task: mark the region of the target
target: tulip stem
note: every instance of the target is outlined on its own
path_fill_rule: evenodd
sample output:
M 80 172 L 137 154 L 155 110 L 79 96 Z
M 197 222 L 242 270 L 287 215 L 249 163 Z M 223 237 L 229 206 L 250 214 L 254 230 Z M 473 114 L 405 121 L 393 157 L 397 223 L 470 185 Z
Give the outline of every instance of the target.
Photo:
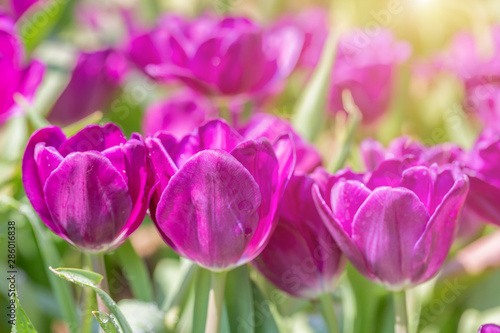
M 407 315 L 406 294 L 404 290 L 399 292 L 395 292 L 393 293 L 395 313 L 395 333 L 408 333 L 408 319 Z
M 101 289 L 109 295 L 109 288 L 106 271 L 104 257 L 104 253 L 99 253 L 90 255 L 91 263 L 93 271 L 103 276 L 103 278 L 99 286 Z M 98 297 L 98 307 L 99 311 L 104 312 L 108 312 L 106 307 L 100 297 Z
M 320 305 L 320 309 L 323 317 L 327 326 L 329 333 L 339 333 L 339 327 L 337 318 L 334 309 L 334 307 L 330 293 L 324 293 L 319 297 Z
M 208 306 L 208 310 L 206 322 L 205 333 L 218 333 L 220 329 L 221 315 L 222 317 L 224 298 L 224 291 L 227 272 L 211 272 L 211 286 L 209 294 Z

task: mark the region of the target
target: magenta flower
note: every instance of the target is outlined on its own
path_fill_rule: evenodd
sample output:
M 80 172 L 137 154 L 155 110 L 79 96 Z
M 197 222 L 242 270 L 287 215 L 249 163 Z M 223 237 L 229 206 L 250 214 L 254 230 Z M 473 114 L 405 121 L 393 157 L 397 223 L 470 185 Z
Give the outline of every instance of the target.
M 23 66 L 23 47 L 15 29 L 14 22 L 8 17 L 0 14 L 0 70 L 2 74 L 0 80 L 0 125 L 4 123 L 13 116 L 24 114 L 22 106 L 18 104 L 15 98 L 17 96 L 29 104 L 33 100 L 36 90 L 44 75 L 45 68 L 39 61 L 33 61 L 26 67 Z
M 121 84 L 127 69 L 127 61 L 124 55 L 117 51 L 109 49 L 93 52 L 82 52 L 79 56 L 76 66 L 73 71 L 70 81 L 56 102 L 48 116 L 50 122 L 59 126 L 66 126 L 84 118 L 96 111 L 104 111 L 117 95 Z
M 264 113 L 257 113 L 252 116 L 247 124 L 240 131 L 245 138 L 250 139 L 256 139 L 260 137 L 267 137 L 271 142 L 275 140 L 284 133 L 290 133 L 294 140 L 296 154 L 297 158 L 295 170 L 303 172 L 311 172 L 323 163 L 320 155 L 317 151 L 314 146 L 308 143 L 297 134 L 293 130 L 290 124 L 285 120 L 276 116 Z
M 500 25 L 496 25 L 491 28 L 491 35 L 492 49 L 490 50 L 480 48 L 479 44 L 470 33 L 461 33 L 456 36 L 453 42 L 451 50 L 444 61 L 444 67 L 453 72 L 463 81 L 466 95 L 465 106 L 467 110 L 475 112 L 486 128 L 492 127 L 500 130 L 500 102 L 498 95 L 500 88 Z
M 274 27 L 278 29 L 287 26 L 295 27 L 303 33 L 304 37 L 304 41 L 300 55 L 298 65 L 305 68 L 314 68 L 317 64 L 320 58 L 322 50 L 328 34 L 329 23 L 328 22 L 328 10 L 319 7 L 317 8 L 310 8 L 301 12 L 294 16 L 290 15 L 285 16 L 278 20 Z
M 323 183 L 326 179 L 326 172 L 318 170 L 311 176 L 301 173 L 293 176 L 280 203 L 279 212 L 276 217 L 277 221 L 277 226 L 265 249 L 253 262 L 254 266 L 275 285 L 293 296 L 314 299 L 327 292 L 332 291 L 344 267 L 344 261 L 340 250 L 323 223 L 316 209 L 312 195 L 312 186 L 316 183 L 325 188 Z
M 467 205 L 480 217 L 489 222 L 500 226 L 500 208 L 498 202 L 500 195 L 500 133 L 488 130 L 483 132 L 476 142 L 468 157 L 466 164 L 465 172 L 469 175 L 470 181 L 470 194 L 467 200 Z
M 34 132 L 29 141 L 23 158 L 22 169 L 22 179 L 26 193 L 34 208 L 49 229 L 72 244 L 90 252 L 106 251 L 116 248 L 141 224 L 146 213 L 150 189 L 154 182 L 154 176 L 149 165 L 146 148 L 140 136 L 134 133 L 128 142 L 117 126 L 113 124 L 102 126 L 92 125 L 85 128 L 72 137 L 68 139 L 59 128 L 52 126 Z
M 434 167 L 419 166 L 407 168 L 399 176 L 395 171 L 394 163 L 384 163 L 362 181 L 331 176 L 333 180 L 323 194 L 316 185 L 313 190 L 313 196 L 323 221 L 342 251 L 360 273 L 373 281 L 381 284 L 393 291 L 401 290 L 427 281 L 436 274 L 446 257 L 454 238 L 455 226 L 468 190 L 468 178 L 457 169 L 451 166 L 439 171 Z
M 303 41 L 302 34 L 291 26 L 268 31 L 246 18 L 234 17 L 217 18 L 206 16 L 191 21 L 175 16 L 165 16 L 157 28 L 147 33 L 136 36 L 129 42 L 129 53 L 132 60 L 150 76 L 161 81 L 180 81 L 205 94 L 214 94 L 231 95 L 261 92 L 268 89 L 272 89 L 292 72 L 298 59 Z
M 194 133 L 186 136 L 178 142 L 170 135 L 161 132 L 146 140 L 158 183 L 150 204 L 150 214 L 164 240 L 177 252 L 202 266 L 215 271 L 229 269 L 250 262 L 261 252 L 267 243 L 275 227 L 274 216 L 279 200 L 294 169 L 295 157 L 292 138 L 288 135 L 282 135 L 272 144 L 265 138 L 247 141 L 226 123 L 220 120 L 212 120 L 203 125 Z
M 411 53 L 409 43 L 396 41 L 390 31 L 382 30 L 372 37 L 361 31 L 355 31 L 343 37 L 340 41 L 332 75 L 332 86 L 329 99 L 329 109 L 333 112 L 343 111 L 342 91 L 348 89 L 351 93 L 354 101 L 362 114 L 364 123 L 369 124 L 379 119 L 389 108 L 394 87 L 396 66 L 407 59 Z
M 206 120 L 215 116 L 217 112 L 215 108 L 208 99 L 190 90 L 183 90 L 169 97 L 165 100 L 154 103 L 147 107 L 143 120 L 143 131 L 145 134 L 152 135 L 156 132 L 162 130 L 167 132 L 179 140 L 186 135 L 192 132 Z
M 493 324 L 486 324 L 484 325 L 483 325 L 479 328 L 478 333 L 500 333 L 500 326 Z

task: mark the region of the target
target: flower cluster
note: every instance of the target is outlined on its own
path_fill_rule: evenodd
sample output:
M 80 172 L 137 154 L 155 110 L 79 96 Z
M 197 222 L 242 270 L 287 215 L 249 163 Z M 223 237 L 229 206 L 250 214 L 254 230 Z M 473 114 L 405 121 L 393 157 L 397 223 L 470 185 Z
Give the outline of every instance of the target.
M 115 40 L 90 42 L 71 54 L 68 67 L 40 51 L 33 53 L 17 30 L 24 18 L 44 7 L 37 1 L 12 1 L 9 15 L 0 11 L 0 126 L 11 128 L 14 118 L 21 118 L 25 147 L 20 165 L 23 188 L 12 195 L 25 195 L 46 227 L 76 248 L 96 256 L 118 249 L 149 215 L 151 228 L 163 239 L 172 256 L 186 258 L 202 272 L 211 271 L 213 293 L 206 297 L 219 316 L 227 310 L 213 294 L 223 289 L 215 278 L 248 267 L 253 284 L 271 285 L 294 297 L 329 304 L 332 291 L 353 271 L 397 296 L 440 275 L 457 238 L 465 243 L 478 239 L 485 222 L 493 229 L 500 225 L 500 26 L 492 26 L 487 44 L 468 33 L 456 34 L 448 51 L 424 66 L 418 47 L 387 28 L 380 28 L 373 34 L 357 28 L 346 31 L 321 8 L 280 16 L 270 23 L 232 14 L 215 15 L 207 12 L 194 18 L 163 12 L 151 26 L 141 25 L 132 10 L 117 8 L 120 34 Z M 442 73 L 459 81 L 436 104 L 460 95 L 457 105 L 464 106 L 460 126 L 447 119 L 414 113 L 406 95 L 430 88 Z M 415 139 L 422 123 L 429 131 L 446 132 L 427 145 Z M 414 65 L 415 57 L 428 81 L 412 81 L 404 66 Z M 478 332 L 499 332 L 498 325 L 486 324 Z M 63 77 L 55 94 L 50 79 Z M 111 14 L 103 11 L 95 16 L 106 21 Z M 394 309 L 399 319 L 401 303 L 401 299 Z M 46 65 L 31 57 L 40 54 Z M 220 329 L 217 323 L 206 331 Z M 400 96 L 395 90 L 409 90 Z M 214 319 L 207 314 L 207 326 Z M 93 24 L 89 17 L 82 24 Z M 305 132 L 319 131 L 310 137 Z M 463 96 L 455 91 L 460 85 Z

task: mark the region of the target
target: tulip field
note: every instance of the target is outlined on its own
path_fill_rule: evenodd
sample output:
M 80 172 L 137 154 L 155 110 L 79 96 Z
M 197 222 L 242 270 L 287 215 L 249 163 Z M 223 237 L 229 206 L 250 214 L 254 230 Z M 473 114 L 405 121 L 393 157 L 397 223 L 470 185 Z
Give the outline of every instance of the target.
M 245 0 L 0 0 L 0 309 L 0 332 L 46 333 L 500 333 L 500 2 L 496 0 Z

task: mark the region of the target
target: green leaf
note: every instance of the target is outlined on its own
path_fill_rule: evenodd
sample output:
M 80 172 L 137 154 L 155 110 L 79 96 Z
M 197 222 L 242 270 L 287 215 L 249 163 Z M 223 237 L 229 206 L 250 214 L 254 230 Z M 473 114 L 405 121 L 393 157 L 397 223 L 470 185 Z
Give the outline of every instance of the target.
M 15 304 L 15 311 L 16 315 L 15 324 L 12 328 L 12 332 L 15 333 L 19 332 L 22 333 L 35 333 L 37 332 L 30 320 L 24 311 L 24 310 L 21 305 L 17 296 L 17 295 L 14 296 Z
M 129 283 L 133 293 L 136 298 L 145 302 L 151 302 L 154 300 L 153 295 L 153 289 L 147 268 L 143 260 L 138 255 L 129 240 L 127 240 L 117 249 L 116 254 L 121 264 L 121 266 Z
M 254 332 L 254 326 L 253 299 L 251 286 L 247 266 L 245 265 L 233 270 L 227 273 L 225 292 L 225 300 L 227 308 L 230 328 L 231 332 Z
M 279 333 L 278 327 L 274 319 L 271 309 L 269 305 L 271 302 L 265 299 L 263 295 L 255 283 L 251 282 L 252 295 L 253 301 L 253 312 L 255 315 L 254 329 L 255 333 Z
M 325 112 L 328 94 L 330 90 L 331 74 L 335 59 L 338 41 L 342 30 L 338 26 L 330 29 L 330 34 L 323 48 L 320 60 L 310 80 L 304 89 L 295 106 L 292 123 L 297 132 L 310 142 L 314 141 L 320 132 L 325 121 Z
M 94 272 L 81 269 L 71 268 L 57 268 L 55 269 L 49 268 L 57 275 L 67 280 L 80 286 L 94 288 L 100 283 L 103 278 L 103 276 L 99 274 Z
M 166 332 L 164 320 L 165 313 L 160 310 L 155 303 L 138 301 L 139 300 L 131 300 L 130 299 L 119 301 L 118 306 L 127 319 L 134 333 L 138 333 L 142 332 L 146 333 L 149 332 L 162 333 Z
M 30 223 L 34 233 L 43 262 L 44 267 L 50 266 L 59 262 L 59 254 L 52 239 L 49 231 L 43 228 L 40 220 L 34 211 L 30 206 L 21 203 L 10 197 L 4 196 L 0 196 L 0 203 L 17 210 L 23 214 Z M 75 303 L 69 286 L 52 274 L 49 274 L 48 277 L 51 287 L 59 306 L 64 320 L 68 324 L 70 332 L 74 333 L 79 332 L 80 325 L 78 320 Z
M 116 318 L 119 324 L 122 329 L 123 333 L 133 333 L 133 332 L 127 320 L 117 305 L 109 295 L 96 285 L 101 281 L 102 277 L 101 275 L 90 271 L 80 270 L 82 269 L 63 268 L 53 269 L 52 267 L 48 267 L 51 271 L 61 278 L 81 286 L 93 289 L 100 297 L 103 302 Z
M 120 333 L 121 331 L 115 317 L 106 313 L 98 311 L 93 311 L 92 313 L 98 322 L 100 326 L 105 333 Z

